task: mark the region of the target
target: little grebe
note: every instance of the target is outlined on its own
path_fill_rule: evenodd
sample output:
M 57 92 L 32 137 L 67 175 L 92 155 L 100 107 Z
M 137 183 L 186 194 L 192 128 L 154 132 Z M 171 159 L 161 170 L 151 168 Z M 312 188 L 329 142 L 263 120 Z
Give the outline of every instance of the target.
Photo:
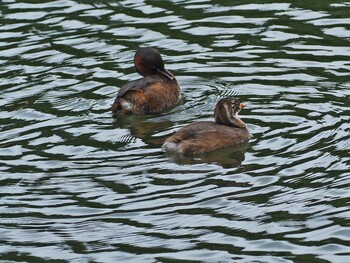
M 180 88 L 175 77 L 172 73 L 165 69 L 163 60 L 159 52 L 155 49 L 151 47 L 141 47 L 136 53 L 134 57 L 134 63 L 136 71 L 144 77 L 133 81 L 126 84 L 120 89 L 112 106 L 112 111 L 114 117 L 120 114 L 150 114 L 159 113 L 179 103 L 180 99 Z
M 214 112 L 215 122 L 207 121 L 196 122 L 185 126 L 167 139 L 163 145 L 163 149 L 168 152 L 179 153 L 187 156 L 200 154 L 232 145 L 247 142 L 250 138 L 250 134 L 246 125 L 238 116 L 240 110 L 246 106 L 237 99 L 233 98 L 223 98 L 218 101 Z

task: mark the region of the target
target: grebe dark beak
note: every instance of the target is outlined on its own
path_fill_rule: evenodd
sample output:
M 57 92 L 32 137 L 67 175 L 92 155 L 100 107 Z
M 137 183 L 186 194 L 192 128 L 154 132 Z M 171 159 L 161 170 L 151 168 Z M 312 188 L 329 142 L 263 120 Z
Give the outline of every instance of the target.
M 174 76 L 167 70 L 165 68 L 163 69 L 156 68 L 156 71 L 160 74 L 170 79 L 171 80 L 175 79 L 174 78 Z

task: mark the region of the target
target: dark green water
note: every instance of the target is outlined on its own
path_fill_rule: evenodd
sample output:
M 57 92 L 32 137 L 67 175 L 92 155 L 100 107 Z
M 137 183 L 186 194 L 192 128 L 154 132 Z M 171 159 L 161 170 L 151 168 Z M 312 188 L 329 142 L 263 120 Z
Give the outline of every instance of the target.
M 124 1 L 26 1 L 4 0 L 0 3 L 0 220 L 0 262 L 247 262 L 285 263 L 294 262 L 350 262 L 350 4 L 346 1 L 298 1 L 288 2 L 179 0 L 167 1 L 128 0 Z M 134 70 L 132 60 L 136 49 L 143 45 L 155 46 L 162 53 L 167 67 L 178 77 L 184 99 L 181 105 L 159 116 L 125 117 L 113 120 L 109 110 L 120 87 L 128 81 L 138 78 Z M 188 122 L 211 119 L 216 101 L 222 96 L 236 95 L 249 106 L 240 113 L 254 137 L 246 149 L 229 148 L 192 159 L 167 156 L 161 150 L 162 141 Z

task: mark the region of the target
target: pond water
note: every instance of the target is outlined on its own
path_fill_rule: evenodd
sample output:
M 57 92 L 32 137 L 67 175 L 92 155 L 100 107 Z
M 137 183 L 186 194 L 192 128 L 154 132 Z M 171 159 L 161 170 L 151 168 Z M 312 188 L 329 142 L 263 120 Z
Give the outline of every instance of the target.
M 76 0 L 36 1 L 2 0 L 0 11 L 0 106 L 0 196 L 0 262 L 7 262 L 315 262 L 350 262 L 350 1 L 266 1 L 171 0 L 80 1 Z M 126 116 L 113 120 L 110 109 L 120 87 L 129 81 L 139 77 L 133 67 L 133 56 L 139 46 L 154 46 L 161 52 L 167 68 L 175 74 L 182 89 L 183 99 L 182 104 L 158 116 Z M 239 148 L 232 147 L 194 158 L 177 158 L 164 154 L 161 149 L 162 142 L 182 126 L 195 121 L 212 119 L 213 110 L 218 98 L 234 95 L 249 106 L 240 113 L 253 135 L 249 145 Z

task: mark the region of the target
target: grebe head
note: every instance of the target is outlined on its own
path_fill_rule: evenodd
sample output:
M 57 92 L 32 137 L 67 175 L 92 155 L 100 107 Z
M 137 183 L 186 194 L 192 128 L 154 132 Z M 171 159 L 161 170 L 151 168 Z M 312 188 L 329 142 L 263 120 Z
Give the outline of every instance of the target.
M 159 74 L 164 76 L 173 81 L 174 77 L 169 71 L 165 69 L 163 60 L 159 52 L 155 49 L 151 47 L 142 47 L 140 48 L 139 48 L 134 57 L 134 63 L 136 70 L 139 74 L 143 76 L 147 76 Z
M 232 97 L 228 97 L 230 98 L 224 98 L 219 100 L 215 108 L 214 113 L 215 121 L 219 124 L 238 127 L 240 128 L 245 127 L 245 125 L 242 120 L 238 117 L 238 114 L 246 105 L 242 103 L 237 99 Z

